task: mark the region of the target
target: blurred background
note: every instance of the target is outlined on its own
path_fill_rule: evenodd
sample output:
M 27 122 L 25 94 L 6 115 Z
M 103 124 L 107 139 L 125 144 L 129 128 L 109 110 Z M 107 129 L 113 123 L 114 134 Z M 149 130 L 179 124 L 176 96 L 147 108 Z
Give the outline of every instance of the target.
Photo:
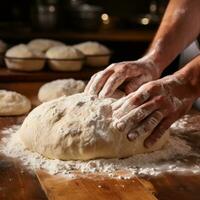
M 48 38 L 60 40 L 68 44 L 78 43 L 87 40 L 93 40 L 98 41 L 108 46 L 114 53 L 111 62 L 115 62 L 136 59 L 143 55 L 152 39 L 161 20 L 168 2 L 167 0 L 28 0 L 7 0 L 5 1 L 1 1 L 0 12 L 0 39 L 2 39 L 11 45 L 24 42 L 25 43 L 34 38 Z
M 70 43 L 79 42 L 86 39 L 89 40 L 96 40 L 105 43 L 115 50 L 116 56 L 119 60 L 124 59 L 136 58 L 142 54 L 153 37 L 154 32 L 157 27 L 164 12 L 167 2 L 166 0 L 117 0 L 36 0 L 7 0 L 5 1 L 1 1 L 0 12 L 0 37 L 9 43 L 24 42 L 33 38 L 38 37 L 57 39 Z M 123 54 L 124 48 L 125 48 L 127 53 Z

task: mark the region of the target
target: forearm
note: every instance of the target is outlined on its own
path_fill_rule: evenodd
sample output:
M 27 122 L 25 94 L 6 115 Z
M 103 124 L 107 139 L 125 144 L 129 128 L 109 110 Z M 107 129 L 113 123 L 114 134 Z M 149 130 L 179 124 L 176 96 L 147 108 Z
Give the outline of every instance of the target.
M 190 62 L 184 67 L 178 71 L 174 74 L 180 81 L 189 88 L 191 89 L 189 90 L 191 93 L 187 95 L 191 95 L 192 97 L 196 98 L 200 97 L 200 55 L 199 55 Z
M 197 37 L 200 32 L 200 21 L 199 23 L 200 15 L 200 0 L 171 0 L 167 8 L 164 16 L 160 26 L 154 39 L 145 57 L 152 59 L 155 65 L 160 74 L 161 74 L 164 69 L 170 64 L 179 53 Z

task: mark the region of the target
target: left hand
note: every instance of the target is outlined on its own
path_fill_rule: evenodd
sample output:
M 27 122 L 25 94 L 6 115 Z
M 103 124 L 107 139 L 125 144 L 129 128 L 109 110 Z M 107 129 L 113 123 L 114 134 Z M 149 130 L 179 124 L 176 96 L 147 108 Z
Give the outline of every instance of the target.
M 151 133 L 149 137 L 145 140 L 144 146 L 148 147 L 152 146 L 165 132 L 171 125 L 174 122 L 187 112 L 191 107 L 195 99 L 194 94 L 190 86 L 178 76 L 172 75 L 158 80 L 152 81 L 141 86 L 137 91 L 132 93 L 127 96 L 120 99 L 112 104 L 113 112 L 113 123 L 114 127 L 121 131 L 125 131 L 127 134 L 129 140 L 134 140 L 138 135 L 143 134 L 147 131 Z

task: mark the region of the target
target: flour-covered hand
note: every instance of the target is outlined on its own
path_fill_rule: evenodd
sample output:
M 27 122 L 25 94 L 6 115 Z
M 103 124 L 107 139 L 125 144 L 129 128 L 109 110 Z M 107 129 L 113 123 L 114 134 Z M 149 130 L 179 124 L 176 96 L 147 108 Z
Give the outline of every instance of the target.
M 127 133 L 128 139 L 133 140 L 141 134 L 143 134 L 148 131 L 150 135 L 145 141 L 145 146 L 149 147 L 155 143 L 165 132 L 171 125 L 174 122 L 178 119 L 190 109 L 195 99 L 195 97 L 190 87 L 179 77 L 174 76 L 176 75 L 171 75 L 158 80 L 147 83 L 141 86 L 138 90 L 119 100 L 112 104 L 113 110 L 113 120 L 114 127 L 123 132 Z
M 160 74 L 159 70 L 154 65 L 153 61 L 146 56 L 146 58 L 135 61 L 129 61 L 116 63 L 112 64 L 109 66 L 104 70 L 99 72 L 94 75 L 93 75 L 91 79 L 86 87 L 85 91 L 86 93 L 99 95 L 101 97 L 110 97 L 114 94 L 116 90 L 120 88 L 121 89 L 127 94 L 128 94 L 134 91 L 140 87 L 141 85 L 145 83 L 153 80 L 159 78 Z

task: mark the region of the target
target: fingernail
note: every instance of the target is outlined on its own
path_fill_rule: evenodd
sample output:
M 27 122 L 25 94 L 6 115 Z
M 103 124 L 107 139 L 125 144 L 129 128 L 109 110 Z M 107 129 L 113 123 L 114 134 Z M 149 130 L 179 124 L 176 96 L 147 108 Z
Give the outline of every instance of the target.
M 119 131 L 123 131 L 125 128 L 125 123 L 123 122 L 118 122 L 116 123 L 116 127 Z
M 128 139 L 132 141 L 136 139 L 137 135 L 136 133 L 129 133 L 128 135 Z

